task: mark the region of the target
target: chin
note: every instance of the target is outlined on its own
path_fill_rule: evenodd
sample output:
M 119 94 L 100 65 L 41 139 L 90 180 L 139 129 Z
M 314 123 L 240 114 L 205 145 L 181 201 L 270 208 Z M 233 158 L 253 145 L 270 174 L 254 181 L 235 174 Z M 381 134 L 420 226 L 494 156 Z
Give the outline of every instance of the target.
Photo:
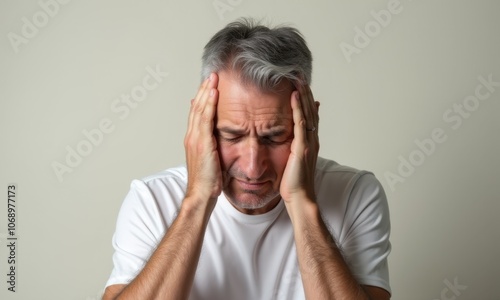
M 231 193 L 225 193 L 227 197 L 232 204 L 234 206 L 238 209 L 245 210 L 253 210 L 260 209 L 264 208 L 273 202 L 276 198 L 280 197 L 279 193 L 274 193 L 261 196 L 255 194 L 249 193 L 243 193 L 239 195 L 235 195 Z

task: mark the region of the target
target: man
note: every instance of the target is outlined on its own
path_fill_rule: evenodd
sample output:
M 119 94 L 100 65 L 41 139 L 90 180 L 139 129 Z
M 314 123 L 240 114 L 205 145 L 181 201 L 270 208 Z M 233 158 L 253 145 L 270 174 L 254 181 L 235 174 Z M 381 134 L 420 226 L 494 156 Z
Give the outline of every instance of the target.
M 191 104 L 187 132 L 185 138 L 186 166 L 170 169 L 142 180 L 134 181 L 121 209 L 114 238 L 114 268 L 102 299 L 390 299 L 387 259 L 390 250 L 389 235 L 390 226 L 386 197 L 380 184 L 371 173 L 353 169 L 319 157 L 318 120 L 319 102 L 315 102 L 310 88 L 312 58 L 305 42 L 297 30 L 287 27 L 269 29 L 250 20 L 242 20 L 228 25 L 214 36 L 205 47 L 202 72 L 204 80 Z

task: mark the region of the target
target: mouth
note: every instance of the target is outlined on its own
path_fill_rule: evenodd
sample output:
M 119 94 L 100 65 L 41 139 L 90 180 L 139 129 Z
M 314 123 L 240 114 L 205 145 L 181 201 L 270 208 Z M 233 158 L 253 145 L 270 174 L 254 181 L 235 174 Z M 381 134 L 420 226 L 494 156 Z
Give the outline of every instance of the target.
M 262 189 L 268 182 L 267 181 L 259 182 L 250 182 L 242 180 L 236 179 L 236 180 L 240 186 L 243 190 L 247 190 L 254 191 Z

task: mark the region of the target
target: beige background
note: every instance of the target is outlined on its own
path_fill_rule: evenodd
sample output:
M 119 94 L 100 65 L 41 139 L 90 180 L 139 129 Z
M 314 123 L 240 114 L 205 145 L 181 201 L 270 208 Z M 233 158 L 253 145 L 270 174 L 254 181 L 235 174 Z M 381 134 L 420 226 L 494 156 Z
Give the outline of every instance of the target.
M 500 87 L 479 88 L 481 100 L 473 100 L 481 76 L 500 83 L 500 1 L 485 1 L 388 1 L 223 0 L 159 1 L 71 1 L 67 3 L 1 0 L 0 5 L 0 187 L 4 196 L 9 182 L 18 183 L 18 293 L 6 292 L 7 242 L 6 197 L 2 196 L 0 206 L 0 299 L 96 299 L 111 271 L 111 240 L 118 211 L 131 181 L 184 162 L 183 139 L 189 102 L 197 90 L 202 47 L 214 33 L 227 23 L 241 16 L 256 16 L 276 24 L 286 22 L 299 28 L 306 37 L 314 56 L 313 91 L 321 103 L 321 155 L 355 167 L 373 170 L 387 191 L 392 217 L 392 251 L 390 265 L 393 299 L 478 299 L 497 299 L 500 244 L 500 142 L 499 137 Z M 126 117 L 111 106 L 121 95 L 139 91 L 148 66 L 168 73 Z M 78 145 L 89 154 L 58 178 L 52 164 L 66 164 L 67 148 L 77 149 Z M 367 45 L 348 57 L 341 51 L 341 45 L 355 45 L 356 27 L 365 32 L 367 24 L 372 37 Z M 98 128 L 101 119 L 108 119 L 113 130 L 104 134 L 101 142 L 91 146 L 82 131 Z M 423 155 L 414 141 L 429 139 L 436 130 L 447 138 Z M 377 29 L 372 11 L 387 10 L 388 4 L 393 10 L 390 23 Z M 400 156 L 415 166 L 412 174 L 407 170 L 398 171 Z M 462 117 L 453 108 L 465 102 L 470 111 Z M 455 281 L 464 286 L 454 294 L 445 283 Z M 402 177 L 392 187 L 386 172 Z M 52 16 L 46 14 L 40 3 L 48 3 Z M 30 31 L 23 18 L 37 27 Z

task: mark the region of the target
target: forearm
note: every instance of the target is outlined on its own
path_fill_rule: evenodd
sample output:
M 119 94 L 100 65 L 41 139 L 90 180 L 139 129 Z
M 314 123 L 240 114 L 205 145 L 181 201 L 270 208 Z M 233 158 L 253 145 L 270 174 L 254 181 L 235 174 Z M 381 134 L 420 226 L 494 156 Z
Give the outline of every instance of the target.
M 308 299 L 369 299 L 367 294 L 352 275 L 350 271 L 325 224 L 322 219 L 317 204 L 313 202 L 307 202 L 306 204 L 292 208 L 293 204 L 289 204 L 288 210 L 292 220 L 299 264 L 301 274 L 306 297 Z
M 143 269 L 133 281 L 120 293 L 116 299 L 187 299 L 191 288 L 198 262 L 202 246 L 205 231 L 213 206 L 208 204 L 204 207 L 190 205 L 185 199 L 176 219 L 170 227 L 156 249 Z

